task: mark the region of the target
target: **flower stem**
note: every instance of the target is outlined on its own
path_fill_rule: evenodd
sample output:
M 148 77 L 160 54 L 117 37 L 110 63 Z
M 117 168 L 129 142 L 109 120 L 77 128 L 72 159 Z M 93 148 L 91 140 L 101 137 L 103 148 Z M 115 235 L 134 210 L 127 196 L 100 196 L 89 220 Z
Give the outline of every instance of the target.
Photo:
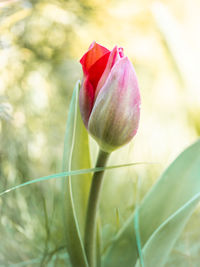
M 85 229 L 85 237 L 84 235 L 85 241 L 85 249 L 89 265 L 89 267 L 95 267 L 96 265 L 96 222 L 97 212 L 99 204 L 99 198 L 103 180 L 104 171 L 99 171 L 101 172 L 95 172 L 93 175 L 92 181 L 89 198 L 87 210 Z M 96 167 L 103 167 L 105 166 L 107 161 L 110 154 L 101 150 L 99 150 L 98 159 L 97 157 Z

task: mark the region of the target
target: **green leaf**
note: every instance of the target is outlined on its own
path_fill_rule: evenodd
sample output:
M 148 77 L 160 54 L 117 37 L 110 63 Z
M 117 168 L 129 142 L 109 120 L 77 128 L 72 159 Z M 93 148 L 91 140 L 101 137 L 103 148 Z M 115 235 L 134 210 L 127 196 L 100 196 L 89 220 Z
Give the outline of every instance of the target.
M 64 224 L 66 233 L 67 247 L 70 257 L 73 266 L 80 266 L 87 267 L 88 265 L 83 245 L 83 231 L 85 214 L 88 195 L 91 179 L 90 174 L 84 174 L 83 177 L 76 175 L 72 179 L 70 176 L 66 177 L 64 185 L 65 189 L 64 197 L 65 215 L 65 220 Z M 78 82 L 74 90 L 70 107 L 67 124 L 64 148 L 63 161 L 63 171 L 69 171 L 84 168 L 90 168 L 90 162 L 88 140 L 88 135 L 86 130 L 81 120 L 78 102 L 79 90 L 80 82 Z
M 180 235 L 184 227 L 195 208 L 200 199 L 200 193 L 199 193 L 189 201 L 171 216 L 162 224 L 157 229 L 148 240 L 143 249 L 144 263 L 146 267 L 153 267 L 158 266 L 163 267 L 166 262 L 168 256 L 176 241 Z M 140 267 L 139 261 L 137 261 L 136 267 Z
M 137 248 L 139 256 L 139 260 L 141 267 L 144 267 L 144 262 L 142 249 L 141 244 L 140 234 L 139 223 L 140 225 L 139 220 L 139 201 L 140 195 L 139 197 L 140 191 L 141 181 L 139 176 L 137 186 L 136 200 L 136 204 L 134 220 L 134 227 L 136 239 Z
M 44 181 L 58 178 L 62 178 L 66 176 L 73 176 L 77 175 L 90 174 L 95 172 L 99 172 L 104 170 L 108 170 L 125 167 L 134 166 L 145 164 L 152 164 L 154 163 L 142 162 L 135 162 L 137 163 L 132 163 L 117 165 L 109 166 L 105 167 L 101 167 L 85 169 L 70 171 L 66 172 L 56 173 L 51 175 L 45 176 L 31 180 L 28 181 L 24 183 L 17 185 L 5 190 L 0 193 L 0 197 L 4 195 L 13 191 L 29 185 L 40 182 Z
M 167 169 L 163 174 L 159 180 L 153 187 L 144 199 L 139 209 L 140 237 L 142 247 L 144 248 L 147 243 L 150 239 L 154 232 L 156 233 L 161 225 L 167 223 L 170 217 L 183 207 L 183 206 L 200 192 L 200 140 L 199 140 L 184 151 L 178 157 Z M 138 257 L 136 235 L 133 225 L 134 221 L 134 213 L 127 221 L 114 239 L 112 245 L 105 255 L 103 262 L 103 267 L 133 266 L 135 265 Z M 166 255 L 168 255 L 171 248 L 171 244 L 176 241 L 179 235 L 171 235 L 172 240 L 168 241 L 168 245 L 170 249 L 166 251 Z M 185 223 L 176 219 L 177 229 L 182 230 Z M 191 213 L 188 211 L 183 214 L 185 222 L 190 217 Z M 153 258 L 153 253 L 151 250 L 152 256 Z M 163 265 L 156 265 L 160 267 Z

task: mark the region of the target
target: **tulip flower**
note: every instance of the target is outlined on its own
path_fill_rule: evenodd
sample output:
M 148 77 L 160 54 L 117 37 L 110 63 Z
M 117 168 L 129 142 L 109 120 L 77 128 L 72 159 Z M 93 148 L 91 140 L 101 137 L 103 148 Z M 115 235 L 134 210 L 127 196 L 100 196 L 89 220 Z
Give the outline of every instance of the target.
M 136 74 L 134 69 L 128 57 L 124 56 L 123 49 L 116 46 L 111 51 L 95 42 L 93 42 L 90 46 L 88 51 L 84 54 L 80 61 L 83 71 L 83 78 L 80 90 L 79 100 L 80 106 L 80 110 L 82 117 L 84 123 L 89 132 L 94 138 L 100 146 L 101 149 L 106 152 L 111 152 L 117 148 L 129 142 L 136 133 L 138 128 L 140 113 L 140 94 Z
M 115 46 L 112 51 L 94 42 L 90 46 L 88 51 L 84 54 L 80 61 L 83 71 L 83 78 L 80 90 L 79 98 L 80 110 L 82 117 L 84 123 L 89 132 L 99 144 L 100 148 L 96 163 L 96 167 L 104 167 L 112 151 L 129 142 L 136 133 L 138 128 L 140 113 L 140 94 L 135 71 L 129 59 L 123 54 L 123 49 Z M 96 267 L 96 259 L 95 255 L 96 247 L 96 216 L 99 203 L 99 197 L 103 179 L 104 170 L 93 174 L 89 197 L 85 225 L 85 235 L 84 244 L 89 267 Z

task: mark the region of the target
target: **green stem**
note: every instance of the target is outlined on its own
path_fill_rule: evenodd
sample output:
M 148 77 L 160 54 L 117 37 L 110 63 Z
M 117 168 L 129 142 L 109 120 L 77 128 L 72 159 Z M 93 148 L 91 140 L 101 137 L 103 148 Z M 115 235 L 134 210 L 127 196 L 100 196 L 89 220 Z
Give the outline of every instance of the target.
M 95 172 L 93 175 L 88 204 L 87 211 L 85 229 L 85 249 L 89 265 L 89 267 L 95 267 L 96 265 L 96 222 L 97 212 L 99 204 L 99 198 L 103 180 L 104 171 L 100 171 L 102 172 Z M 102 167 L 106 166 L 106 163 L 110 154 L 100 150 L 98 156 L 96 164 L 96 167 Z

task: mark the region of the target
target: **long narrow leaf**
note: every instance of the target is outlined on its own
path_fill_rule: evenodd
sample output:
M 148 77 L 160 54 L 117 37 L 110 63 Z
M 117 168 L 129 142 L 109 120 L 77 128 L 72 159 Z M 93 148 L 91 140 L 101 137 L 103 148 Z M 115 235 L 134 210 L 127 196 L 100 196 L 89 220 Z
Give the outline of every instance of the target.
M 63 187 L 64 187 L 64 224 L 66 235 L 66 239 L 68 252 L 73 266 L 79 266 L 88 267 L 86 255 L 84 249 L 83 243 L 77 218 L 77 214 L 74 201 L 73 190 L 72 185 L 73 187 L 72 181 L 69 175 L 65 180 Z M 75 143 L 80 141 L 76 139 L 77 114 L 78 112 L 78 98 L 80 82 L 77 82 L 73 94 L 70 107 L 67 123 L 66 133 L 65 138 L 63 158 L 63 170 L 71 171 L 73 162 L 73 155 Z
M 139 176 L 138 178 L 137 186 L 136 199 L 136 204 L 134 220 L 134 227 L 136 238 L 137 248 L 139 256 L 140 262 L 141 267 L 145 267 L 144 262 L 142 250 L 140 234 L 139 223 L 140 225 L 139 220 L 139 205 L 140 193 L 141 181 Z
M 125 167 L 138 165 L 145 164 L 153 164 L 155 163 L 141 162 L 135 162 L 137 163 L 132 163 L 117 165 L 109 166 L 105 167 L 101 167 L 85 169 L 71 171 L 58 173 L 34 179 L 18 185 L 12 187 L 0 193 L 0 197 L 8 193 L 26 186 L 36 183 L 52 179 L 62 178 L 68 176 L 81 175 L 90 173 L 99 172 L 103 170 L 110 170 L 112 169 Z

